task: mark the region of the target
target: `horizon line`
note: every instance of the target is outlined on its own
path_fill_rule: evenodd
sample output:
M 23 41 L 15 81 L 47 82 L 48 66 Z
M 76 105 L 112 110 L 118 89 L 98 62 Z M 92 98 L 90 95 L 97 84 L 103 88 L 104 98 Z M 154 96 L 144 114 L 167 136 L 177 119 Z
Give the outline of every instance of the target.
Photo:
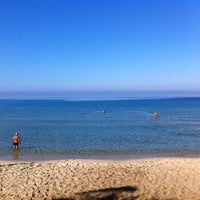
M 108 91 L 0 91 L 0 99 L 3 100 L 37 100 L 64 100 L 75 101 L 79 100 L 83 101 L 88 100 L 120 100 L 149 99 L 153 99 L 174 98 L 196 98 L 200 97 L 200 91 L 196 90 L 189 90 L 191 91 L 185 90 L 161 90 L 163 91 L 155 90 L 151 90 L 145 91 L 143 90 L 139 91 L 121 90 L 115 91 L 112 90 Z

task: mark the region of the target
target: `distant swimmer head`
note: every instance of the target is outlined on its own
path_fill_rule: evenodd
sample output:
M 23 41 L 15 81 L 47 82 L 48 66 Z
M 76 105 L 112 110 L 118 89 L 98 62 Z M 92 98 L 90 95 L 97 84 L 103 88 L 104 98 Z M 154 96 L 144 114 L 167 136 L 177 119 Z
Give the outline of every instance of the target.
M 154 112 L 154 118 L 158 118 L 158 112 Z
M 103 112 L 105 115 L 106 111 L 107 110 L 102 110 L 102 114 Z

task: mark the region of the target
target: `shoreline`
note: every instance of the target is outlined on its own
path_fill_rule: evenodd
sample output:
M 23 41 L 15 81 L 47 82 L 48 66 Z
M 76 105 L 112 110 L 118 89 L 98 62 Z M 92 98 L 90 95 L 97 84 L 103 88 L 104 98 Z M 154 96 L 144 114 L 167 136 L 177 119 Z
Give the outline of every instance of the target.
M 68 155 L 64 154 L 55 154 L 57 153 L 51 154 L 20 154 L 20 151 L 14 151 L 12 155 L 0 155 L 0 161 L 34 161 L 63 160 L 72 160 L 76 159 L 89 160 L 125 160 L 140 159 L 167 158 L 200 158 L 200 152 L 196 151 L 197 152 L 184 152 L 186 151 L 180 152 L 176 152 L 148 153 L 132 154 L 134 153 L 112 154 L 72 154 Z
M 125 200 L 134 199 L 140 200 L 149 199 L 158 199 L 162 200 L 173 199 L 182 200 L 199 199 L 199 195 L 200 187 L 199 183 L 200 175 L 200 158 L 166 158 L 163 157 L 159 158 L 146 158 L 123 160 L 110 160 L 80 159 L 58 160 L 34 161 L 0 161 L 0 198 L 5 200 L 12 199 L 18 200 L 19 199 L 50 199 L 54 200 L 65 199 L 71 200 L 106 199 L 121 199 Z

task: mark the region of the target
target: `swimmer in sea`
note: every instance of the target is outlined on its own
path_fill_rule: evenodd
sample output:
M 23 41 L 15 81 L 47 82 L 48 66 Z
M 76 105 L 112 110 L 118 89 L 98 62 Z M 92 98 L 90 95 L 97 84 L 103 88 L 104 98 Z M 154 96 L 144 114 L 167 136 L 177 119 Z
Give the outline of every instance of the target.
M 106 112 L 106 110 L 102 110 L 102 113 L 105 114 Z
M 157 119 L 158 117 L 158 112 L 154 112 L 154 119 Z

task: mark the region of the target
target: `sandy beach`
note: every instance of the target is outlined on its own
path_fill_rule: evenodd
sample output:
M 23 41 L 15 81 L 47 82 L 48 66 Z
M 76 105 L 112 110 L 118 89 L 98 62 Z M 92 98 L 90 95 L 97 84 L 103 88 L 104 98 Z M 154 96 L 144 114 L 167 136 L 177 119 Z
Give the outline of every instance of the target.
M 17 161 L 0 161 L 0 199 L 5 200 L 16 199 L 66 199 L 70 200 L 81 199 L 136 199 L 140 200 L 145 199 L 177 199 L 175 200 L 184 199 L 200 199 L 200 158 L 149 158 L 147 159 L 117 160 L 63 160 L 27 162 Z

